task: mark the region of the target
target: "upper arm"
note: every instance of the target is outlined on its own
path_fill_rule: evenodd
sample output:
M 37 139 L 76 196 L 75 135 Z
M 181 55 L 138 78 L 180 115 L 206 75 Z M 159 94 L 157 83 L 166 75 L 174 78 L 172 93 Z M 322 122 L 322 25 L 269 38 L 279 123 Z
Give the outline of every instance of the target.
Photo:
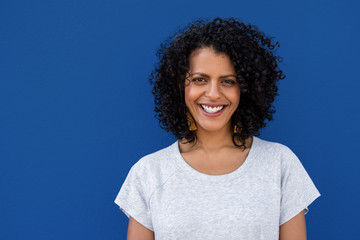
M 305 220 L 304 211 L 301 211 L 301 212 L 291 219 L 280 226 L 279 235 L 279 239 L 282 240 L 306 240 L 306 224 Z
M 129 220 L 128 229 L 127 240 L 154 240 L 154 232 L 150 230 L 138 222 L 133 218 L 130 216 Z

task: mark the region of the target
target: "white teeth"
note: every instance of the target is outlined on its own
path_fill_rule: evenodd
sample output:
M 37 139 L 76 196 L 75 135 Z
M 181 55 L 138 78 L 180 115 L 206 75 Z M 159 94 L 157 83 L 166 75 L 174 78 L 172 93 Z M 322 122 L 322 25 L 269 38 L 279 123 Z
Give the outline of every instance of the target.
M 223 106 L 213 107 L 212 107 L 205 105 L 201 105 L 204 110 L 209 113 L 214 113 L 218 112 L 224 108 L 224 104 Z

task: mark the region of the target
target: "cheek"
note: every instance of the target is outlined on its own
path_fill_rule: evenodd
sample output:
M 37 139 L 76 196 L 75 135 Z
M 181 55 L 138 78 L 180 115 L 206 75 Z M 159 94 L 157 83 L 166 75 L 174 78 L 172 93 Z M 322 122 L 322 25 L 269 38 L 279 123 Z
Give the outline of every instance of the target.
M 236 99 L 238 105 L 240 101 L 240 92 L 238 92 L 236 96 Z
M 240 101 L 240 90 L 236 90 L 233 89 L 229 90 L 226 94 L 228 99 L 234 104 L 238 105 Z
M 192 95 L 190 91 L 188 90 L 190 89 L 185 89 L 185 103 L 188 109 L 191 109 L 192 99 Z
M 194 102 L 198 99 L 201 94 L 199 94 L 199 91 L 198 91 L 194 88 L 189 87 L 185 89 L 185 102 L 188 107 L 190 106 L 188 105 L 195 104 Z

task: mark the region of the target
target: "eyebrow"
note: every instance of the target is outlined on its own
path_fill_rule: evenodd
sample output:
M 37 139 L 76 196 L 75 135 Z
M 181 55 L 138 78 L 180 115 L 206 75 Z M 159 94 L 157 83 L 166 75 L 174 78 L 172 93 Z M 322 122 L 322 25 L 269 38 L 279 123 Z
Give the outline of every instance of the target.
M 199 72 L 194 72 L 196 73 L 192 73 L 188 76 L 199 75 L 201 75 L 202 76 L 210 78 L 209 77 L 207 74 Z M 236 75 L 232 74 L 230 74 L 221 76 L 219 77 L 222 78 L 232 77 L 236 78 Z

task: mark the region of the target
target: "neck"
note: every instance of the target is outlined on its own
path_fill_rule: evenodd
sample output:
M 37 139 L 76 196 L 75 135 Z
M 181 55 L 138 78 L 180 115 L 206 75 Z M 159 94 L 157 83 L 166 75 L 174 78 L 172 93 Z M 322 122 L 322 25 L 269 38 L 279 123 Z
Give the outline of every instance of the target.
M 229 126 L 228 128 L 216 131 L 208 132 L 210 131 L 205 131 L 199 127 L 196 133 L 197 139 L 196 145 L 194 145 L 194 147 L 203 149 L 206 151 L 211 151 L 220 149 L 224 147 L 234 146 L 232 139 L 232 132 Z

